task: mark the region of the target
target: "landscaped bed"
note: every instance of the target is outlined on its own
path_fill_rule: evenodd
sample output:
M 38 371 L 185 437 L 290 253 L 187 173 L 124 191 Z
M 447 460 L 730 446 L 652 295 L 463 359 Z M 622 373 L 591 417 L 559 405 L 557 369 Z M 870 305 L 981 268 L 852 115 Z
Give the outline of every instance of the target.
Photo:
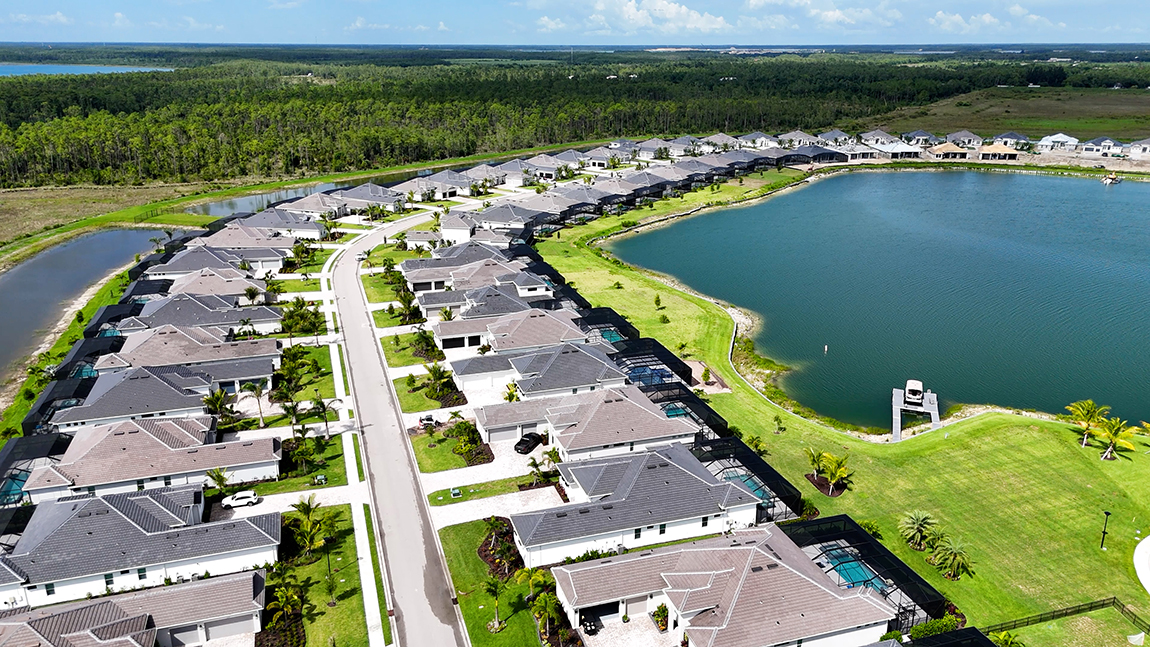
M 408 333 L 395 336 L 386 336 L 381 339 L 381 343 L 388 366 L 394 367 L 427 364 L 444 360 L 446 356 L 437 348 L 432 347 L 434 352 L 430 355 L 418 348 L 416 343 L 417 333 Z M 399 345 L 394 343 L 398 337 Z
M 456 449 L 461 439 L 444 435 L 442 429 L 432 436 L 426 433 L 410 435 L 415 455 L 421 472 L 436 472 L 489 463 L 495 459 L 489 445 L 484 443 L 472 444 L 472 450 L 463 454 L 457 453 Z

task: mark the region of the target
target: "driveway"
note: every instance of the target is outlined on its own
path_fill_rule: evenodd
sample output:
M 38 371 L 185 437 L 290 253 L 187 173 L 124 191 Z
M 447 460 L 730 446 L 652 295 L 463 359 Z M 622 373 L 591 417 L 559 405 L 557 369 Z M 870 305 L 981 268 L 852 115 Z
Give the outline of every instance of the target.
M 452 504 L 430 507 L 432 523 L 437 530 L 447 526 L 488 518 L 495 515 L 506 516 L 545 509 L 563 505 L 562 501 L 554 487 L 547 487 Z
M 231 509 L 225 509 L 218 505 L 213 507 L 210 520 L 215 521 L 247 517 L 275 512 L 285 513 L 292 510 L 291 506 L 302 499 L 306 499 L 314 493 L 317 501 L 322 507 L 349 504 L 352 499 L 352 488 L 357 486 L 341 486 L 270 495 L 265 496 L 259 504 Z
M 588 636 L 581 632 L 586 647 L 616 647 L 623 645 L 630 647 L 676 647 L 680 644 L 676 637 L 682 637 L 682 624 L 679 630 L 669 630 L 665 633 L 659 633 L 652 620 L 645 614 L 641 617 L 631 617 L 629 623 L 623 623 L 619 620 L 609 621 L 603 627 L 595 636 Z
M 527 463 L 531 457 L 543 462 L 542 454 L 545 448 L 539 445 L 530 455 L 520 455 L 513 450 L 515 441 L 502 441 L 489 444 L 495 457 L 492 463 L 439 472 L 423 473 L 420 476 L 424 492 L 429 493 L 445 488 L 482 483 L 532 473 Z

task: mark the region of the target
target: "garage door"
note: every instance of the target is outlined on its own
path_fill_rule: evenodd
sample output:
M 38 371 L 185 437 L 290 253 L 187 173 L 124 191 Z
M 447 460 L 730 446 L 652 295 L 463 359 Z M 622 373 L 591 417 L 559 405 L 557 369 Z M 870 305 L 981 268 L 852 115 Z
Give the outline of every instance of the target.
M 253 631 L 251 616 L 217 621 L 205 624 L 208 640 L 213 640 L 226 637 L 249 633 Z
M 602 620 L 607 619 L 611 619 L 619 614 L 619 601 L 588 607 L 580 610 L 580 622 L 593 618 Z
M 519 439 L 519 431 L 518 427 L 513 427 L 509 428 L 503 428 L 495 430 L 489 430 L 489 442 L 493 442 L 515 440 Z
M 201 643 L 200 636 L 198 628 L 195 624 L 189 626 L 181 627 L 172 629 L 170 633 L 172 645 L 176 646 L 187 645 L 193 645 Z

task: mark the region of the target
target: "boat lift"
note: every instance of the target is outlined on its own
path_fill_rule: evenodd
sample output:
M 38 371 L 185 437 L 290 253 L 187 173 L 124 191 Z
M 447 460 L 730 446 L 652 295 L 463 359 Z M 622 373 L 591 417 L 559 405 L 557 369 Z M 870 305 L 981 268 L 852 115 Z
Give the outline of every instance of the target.
M 893 388 L 892 393 L 892 442 L 898 442 L 902 440 L 902 416 L 905 411 L 915 414 L 929 414 L 931 419 L 931 429 L 937 429 L 940 425 L 940 419 L 937 394 L 928 389 L 923 393 L 921 382 L 914 380 L 908 380 L 906 389 Z

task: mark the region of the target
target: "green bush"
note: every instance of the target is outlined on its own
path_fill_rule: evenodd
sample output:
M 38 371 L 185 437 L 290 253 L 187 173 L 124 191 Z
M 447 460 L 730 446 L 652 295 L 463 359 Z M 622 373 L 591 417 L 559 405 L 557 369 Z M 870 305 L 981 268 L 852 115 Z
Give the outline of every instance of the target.
M 930 620 L 930 621 L 917 625 L 911 628 L 910 635 L 912 641 L 927 637 L 946 633 L 958 629 L 958 617 L 947 613 L 943 618 Z
M 901 631 L 895 630 L 883 634 L 880 638 L 881 641 L 890 640 L 901 641 L 902 637 Z
M 858 523 L 861 528 L 876 539 L 881 540 L 883 537 L 881 531 L 878 526 L 874 521 L 866 520 L 860 520 Z
M 637 222 L 634 220 L 628 220 L 630 219 L 621 221 L 622 227 L 627 228 L 633 227 L 637 225 Z

